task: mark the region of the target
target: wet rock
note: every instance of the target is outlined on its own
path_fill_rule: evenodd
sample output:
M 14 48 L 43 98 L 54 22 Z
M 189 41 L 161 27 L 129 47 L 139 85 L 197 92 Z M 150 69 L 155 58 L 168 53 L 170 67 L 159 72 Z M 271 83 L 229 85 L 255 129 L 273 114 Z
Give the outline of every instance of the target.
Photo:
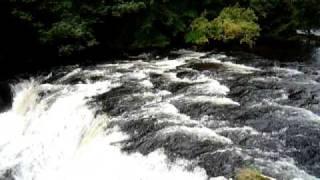
M 270 133 L 274 132 L 278 132 L 283 129 L 287 127 L 289 126 L 287 125 L 293 125 L 300 124 L 299 119 L 300 118 L 292 117 L 295 113 L 289 111 L 291 110 L 287 109 L 281 109 L 280 107 L 272 106 L 259 106 L 261 107 L 250 108 L 245 111 L 238 117 L 235 119 L 241 124 L 246 125 L 252 127 L 260 132 Z
M 168 135 L 164 138 L 158 143 L 163 145 L 162 146 L 169 155 L 171 157 L 175 157 L 175 156 L 184 158 L 188 159 L 192 159 L 196 158 L 202 154 L 218 150 L 220 148 L 224 148 L 225 144 L 208 140 L 200 140 L 190 135 L 189 135 L 179 132 L 176 133 Z
M 267 89 L 258 89 L 254 87 L 249 87 L 239 86 L 234 88 L 233 88 L 228 96 L 234 100 L 240 103 L 241 105 L 250 106 L 258 104 L 264 101 L 272 101 L 277 99 L 281 99 L 284 95 L 283 91 L 279 90 Z
M 157 118 L 149 117 L 135 120 L 131 120 L 123 121 L 117 124 L 121 129 L 123 131 L 130 134 L 130 138 L 124 142 L 123 150 L 127 152 L 139 152 L 146 155 L 158 149 L 163 149 L 166 154 L 167 154 L 169 159 L 174 160 L 177 158 L 193 159 L 205 153 L 213 151 L 226 146 L 224 143 L 217 141 L 206 139 L 200 139 L 197 137 L 182 131 L 167 133 L 162 132 L 165 128 L 169 128 L 176 124 L 163 121 L 159 122 Z M 159 118 L 167 118 L 164 116 L 159 116 Z
M 271 77 L 257 77 L 257 74 L 252 74 L 248 75 L 238 75 L 227 84 L 229 85 L 231 90 L 237 87 L 246 87 L 252 89 L 262 89 L 275 90 L 282 89 L 282 82 L 277 79 L 275 79 Z
M 185 78 L 191 79 L 199 75 L 198 71 L 186 70 L 182 70 L 184 71 L 180 71 L 177 73 L 177 77 L 182 79 Z
M 226 67 L 222 65 L 224 64 L 219 63 L 195 63 L 191 65 L 190 66 L 190 67 L 196 70 L 201 71 L 209 70 L 210 71 L 221 71 L 226 70 Z
M 170 83 L 168 87 L 165 89 L 173 93 L 174 93 L 184 92 L 185 89 L 193 85 L 191 83 L 183 82 L 172 82 L 174 83 Z
M 293 157 L 297 161 L 299 165 L 306 168 L 309 173 L 314 175 L 318 177 L 320 176 L 320 166 L 318 163 L 320 160 L 320 145 L 319 141 L 320 137 L 320 127 L 315 124 L 311 123 L 302 123 L 295 126 L 290 126 L 280 138 L 284 141 L 287 149 L 288 149 L 287 154 Z
M 240 109 L 239 106 L 235 105 L 220 105 L 214 104 L 210 102 L 186 102 L 178 100 L 174 100 L 176 101 L 172 101 L 172 103 L 179 111 L 180 112 L 189 116 L 194 119 L 198 119 L 206 115 L 211 116 L 213 116 L 215 120 L 230 120 L 234 119 Z
M 165 135 L 157 135 L 155 134 L 151 136 L 149 135 L 143 138 L 142 138 L 135 142 L 133 141 L 128 144 L 123 150 L 137 151 L 143 154 L 147 154 L 156 150 L 162 148 L 171 160 L 178 158 L 192 159 L 196 158 L 202 154 L 214 151 L 220 148 L 226 147 L 224 143 L 207 140 L 201 140 L 191 135 L 186 134 L 182 132 L 176 132 L 171 134 Z
M 58 84 L 76 84 L 80 81 L 84 81 L 83 79 L 79 78 L 81 70 L 78 65 L 74 66 L 71 66 L 55 68 L 51 71 L 50 75 L 45 79 L 44 78 L 43 83 Z M 64 78 L 69 74 L 69 77 L 65 79 Z M 49 74 L 45 74 L 46 76 Z
M 241 155 L 241 152 L 237 152 L 237 150 L 223 150 L 212 153 L 210 153 L 202 155 L 199 159 L 199 165 L 204 168 L 209 176 L 214 177 L 221 176 L 232 177 L 236 171 L 236 170 L 241 168 L 252 163 L 252 160 L 248 159 L 244 159 L 244 157 L 245 156 Z
M 146 136 L 153 135 L 158 131 L 164 128 L 170 124 L 168 123 L 157 123 L 157 119 L 152 117 L 148 118 L 144 118 L 136 120 L 132 120 L 124 122 L 120 122 L 119 127 L 120 125 L 121 130 L 131 135 L 132 140 L 138 140 L 142 138 L 146 138 Z
M 151 75 L 150 73 L 150 80 L 156 89 L 160 89 L 163 90 L 167 89 L 168 85 L 168 80 L 163 77 L 163 75 L 159 74 L 152 73 Z
M 307 109 L 315 113 L 320 114 L 320 110 L 319 106 L 320 102 L 320 91 L 319 87 L 312 87 L 305 86 L 301 87 L 295 87 L 294 89 L 292 88 L 288 90 L 288 100 L 283 102 L 285 104 L 297 107 L 301 107 L 302 108 Z
M 13 96 L 11 88 L 9 84 L 5 82 L 0 82 L 0 113 L 7 110 L 11 108 L 13 101 Z
M 85 78 L 82 78 L 80 74 L 79 76 L 75 76 L 71 77 L 66 80 L 62 82 L 62 84 L 73 85 L 80 84 L 84 84 L 86 83 Z
M 281 141 L 279 141 L 277 136 L 273 137 L 272 136 L 270 137 L 263 134 L 259 134 L 257 135 L 251 136 L 239 142 L 240 147 L 244 147 L 248 150 L 249 150 L 248 154 L 249 154 L 253 157 L 259 158 L 263 157 L 274 160 L 274 161 L 279 159 L 279 158 L 285 154 L 284 150 L 285 148 L 286 150 L 285 143 Z M 253 150 L 257 150 L 258 152 L 253 151 Z M 267 153 L 269 152 L 274 152 L 272 153 Z
M 112 116 L 117 116 L 127 112 L 141 108 L 146 102 L 150 101 L 155 97 L 149 96 L 144 96 L 143 92 L 146 90 L 142 87 L 137 84 L 133 83 L 126 83 L 126 84 L 120 87 L 114 88 L 112 89 L 108 92 L 94 97 L 92 102 L 100 104 L 100 111 L 108 114 Z
M 184 82 L 177 82 L 169 81 L 171 80 L 166 78 L 162 75 L 158 74 L 151 74 L 150 76 L 152 84 L 153 84 L 156 89 L 165 90 L 169 91 L 173 93 L 177 93 L 179 91 L 184 91 L 182 90 L 192 85 L 192 83 Z
M 3 173 L 5 174 L 0 175 L 0 180 L 15 180 L 13 173 L 13 170 L 9 169 L 10 170 L 7 170 Z
M 228 138 L 231 139 L 234 144 L 241 144 L 245 141 L 250 138 L 256 137 L 256 136 L 252 131 L 254 130 L 243 128 L 245 127 L 236 127 L 234 128 L 225 128 L 217 129 L 217 133 L 220 135 Z
M 302 90 L 290 89 L 288 93 L 289 93 L 288 98 L 294 100 L 298 100 L 304 97 L 305 96 L 305 92 Z

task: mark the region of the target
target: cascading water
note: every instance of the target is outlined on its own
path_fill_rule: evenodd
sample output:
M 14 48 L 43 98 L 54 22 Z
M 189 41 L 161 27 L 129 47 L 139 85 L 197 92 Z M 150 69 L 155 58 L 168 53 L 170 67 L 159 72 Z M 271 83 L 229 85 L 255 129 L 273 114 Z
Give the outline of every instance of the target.
M 308 71 L 304 71 L 304 65 L 287 63 L 285 67 L 276 67 L 267 60 L 251 61 L 219 54 L 201 53 L 181 50 L 173 53 L 175 58 L 151 59 L 128 61 L 121 61 L 117 64 L 105 64 L 88 67 L 68 67 L 53 72 L 47 76 L 42 76 L 13 85 L 15 95 L 12 109 L 0 115 L 0 180 L 54 180 L 58 179 L 73 180 L 137 179 L 141 180 L 160 179 L 221 179 L 233 177 L 237 170 L 248 167 L 257 169 L 267 176 L 279 179 L 320 179 L 320 93 L 320 73 L 316 67 L 308 66 Z M 302 67 L 295 70 L 291 67 Z

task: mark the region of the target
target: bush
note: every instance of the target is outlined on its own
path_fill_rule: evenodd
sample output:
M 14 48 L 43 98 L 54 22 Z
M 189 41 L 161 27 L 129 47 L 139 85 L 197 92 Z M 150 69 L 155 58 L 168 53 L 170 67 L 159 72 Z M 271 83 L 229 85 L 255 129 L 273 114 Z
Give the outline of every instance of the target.
M 258 19 L 253 10 L 249 9 L 242 8 L 235 6 L 231 7 L 224 8 L 221 12 L 218 17 L 211 21 L 209 21 L 204 17 L 197 18 L 192 22 L 191 26 L 191 30 L 186 37 L 186 41 L 191 43 L 198 44 L 205 44 L 211 39 L 222 41 L 226 42 L 232 40 L 239 40 L 242 45 L 244 43 L 252 46 L 257 38 L 260 34 L 260 27 L 256 22 Z

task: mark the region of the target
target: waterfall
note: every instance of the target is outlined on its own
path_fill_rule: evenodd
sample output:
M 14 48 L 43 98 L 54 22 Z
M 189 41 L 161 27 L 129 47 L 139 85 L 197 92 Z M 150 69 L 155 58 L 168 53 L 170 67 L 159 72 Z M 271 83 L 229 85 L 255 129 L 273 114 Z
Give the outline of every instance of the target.
M 12 109 L 0 114 L 0 180 L 54 180 L 58 179 L 73 180 L 85 180 L 90 179 L 99 180 L 110 179 L 114 180 L 187 179 L 213 180 L 233 177 L 237 170 L 251 165 L 266 175 L 280 179 L 317 179 L 320 162 L 314 162 L 313 169 L 299 161 L 301 157 L 295 154 L 294 148 L 302 148 L 289 143 L 303 143 L 295 139 L 288 141 L 292 136 L 300 135 L 308 139 L 308 134 L 296 133 L 294 127 L 300 127 L 320 138 L 320 120 L 318 112 L 311 107 L 295 107 L 289 100 L 293 93 L 282 86 L 271 92 L 272 86 L 260 89 L 254 88 L 265 84 L 279 82 L 283 79 L 292 79 L 297 87 L 302 77 L 305 83 L 302 87 L 310 86 L 310 89 L 319 87 L 313 79 L 305 79 L 304 73 L 297 70 L 274 67 L 264 69 L 258 65 L 242 64 L 225 55 L 204 53 L 182 50 L 173 52 L 179 56 L 172 59 L 166 57 L 159 60 L 151 59 L 130 61 L 122 60 L 117 63 L 101 64 L 89 67 L 71 66 L 57 70 L 46 76 L 39 76 L 13 84 L 14 96 Z M 308 149 L 316 149 L 320 145 L 312 144 Z M 241 89 L 243 85 L 248 91 Z M 264 75 L 270 73 L 270 78 Z M 320 154 L 314 151 L 316 157 Z

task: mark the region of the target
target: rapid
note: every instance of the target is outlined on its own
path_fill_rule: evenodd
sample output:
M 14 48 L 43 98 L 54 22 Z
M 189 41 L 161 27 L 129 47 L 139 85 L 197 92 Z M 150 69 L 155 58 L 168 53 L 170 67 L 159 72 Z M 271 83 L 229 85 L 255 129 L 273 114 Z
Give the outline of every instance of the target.
M 0 180 L 126 180 L 154 180 L 158 179 L 193 180 L 220 180 L 232 178 L 240 168 L 253 168 L 259 170 L 263 175 L 282 180 L 316 180 L 320 178 L 320 63 L 300 62 L 277 62 L 250 55 L 229 55 L 213 52 L 197 52 L 186 50 L 173 51 L 164 57 L 144 54 L 125 60 L 88 66 L 77 65 L 57 68 L 46 74 L 19 80 L 19 82 L 11 84 L 14 96 L 12 108 L 0 114 Z

